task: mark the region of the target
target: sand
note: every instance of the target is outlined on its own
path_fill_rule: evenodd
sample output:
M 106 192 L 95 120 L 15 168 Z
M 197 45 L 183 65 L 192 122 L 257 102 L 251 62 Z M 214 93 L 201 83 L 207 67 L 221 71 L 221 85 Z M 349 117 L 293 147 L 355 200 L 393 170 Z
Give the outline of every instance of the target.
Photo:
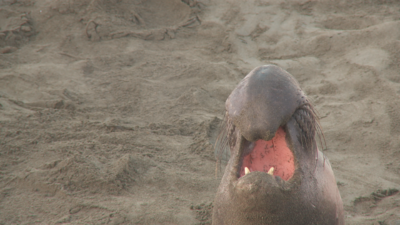
M 400 4 L 396 1 L 375 0 L 365 1 L 332 1 L 224 0 L 67 0 L 2 0 L 0 7 L 0 224 L 210 224 L 212 204 L 222 173 L 215 176 L 216 163 L 213 146 L 224 111 L 224 103 L 228 95 L 243 77 L 256 66 L 267 64 L 279 65 L 294 75 L 319 112 L 327 146 L 323 151 L 331 162 L 344 203 L 346 224 L 400 224 L 400 138 Z

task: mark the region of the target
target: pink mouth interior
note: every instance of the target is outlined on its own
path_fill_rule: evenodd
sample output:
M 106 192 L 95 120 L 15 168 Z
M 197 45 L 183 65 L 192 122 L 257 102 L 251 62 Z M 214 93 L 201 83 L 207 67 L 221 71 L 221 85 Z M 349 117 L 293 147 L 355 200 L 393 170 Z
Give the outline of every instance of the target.
M 255 171 L 268 172 L 271 167 L 274 167 L 274 176 L 279 176 L 286 181 L 290 179 L 293 175 L 295 170 L 293 153 L 291 151 L 287 146 L 285 138 L 286 134 L 282 128 L 279 128 L 275 135 L 273 139 L 269 141 L 259 140 L 255 142 L 255 146 L 251 153 L 244 157 L 242 166 L 240 172 L 240 177 L 244 176 L 245 174 L 244 168 L 247 167 L 251 172 Z

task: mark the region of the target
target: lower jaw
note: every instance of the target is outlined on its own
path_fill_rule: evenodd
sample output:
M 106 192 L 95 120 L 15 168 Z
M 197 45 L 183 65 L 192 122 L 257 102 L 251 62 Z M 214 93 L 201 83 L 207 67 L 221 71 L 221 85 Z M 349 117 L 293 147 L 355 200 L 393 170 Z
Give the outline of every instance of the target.
M 291 190 L 292 185 L 290 181 L 287 182 L 276 177 L 263 172 L 256 171 L 246 175 L 233 182 L 230 191 L 230 196 L 235 196 L 234 199 L 242 199 L 241 201 L 247 205 L 260 205 L 259 200 L 263 199 L 268 201 L 276 198 L 283 193 Z

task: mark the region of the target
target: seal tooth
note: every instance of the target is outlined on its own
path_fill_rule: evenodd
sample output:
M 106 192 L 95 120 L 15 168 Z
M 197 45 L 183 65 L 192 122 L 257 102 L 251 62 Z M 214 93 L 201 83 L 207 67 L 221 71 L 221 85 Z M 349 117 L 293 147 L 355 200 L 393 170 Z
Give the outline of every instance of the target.
M 244 168 L 245 172 L 245 176 L 246 175 L 250 173 L 250 169 L 249 171 L 248 167 L 246 167 Z
M 274 167 L 271 167 L 267 173 L 273 176 L 274 171 Z

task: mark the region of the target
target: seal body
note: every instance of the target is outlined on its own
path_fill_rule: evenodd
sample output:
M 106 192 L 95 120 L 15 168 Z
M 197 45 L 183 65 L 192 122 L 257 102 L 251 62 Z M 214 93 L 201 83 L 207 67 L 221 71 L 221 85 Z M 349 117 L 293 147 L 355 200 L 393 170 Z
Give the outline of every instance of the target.
M 247 75 L 232 92 L 226 102 L 226 113 L 223 127 L 217 141 L 217 148 L 222 149 L 229 147 L 231 155 L 215 198 L 212 221 L 214 225 L 255 224 L 278 224 L 282 225 L 317 224 L 331 225 L 344 224 L 343 205 L 329 160 L 318 150 L 315 138 L 316 134 L 322 134 L 315 111 L 296 81 L 289 73 L 274 65 L 267 65 L 256 68 Z

